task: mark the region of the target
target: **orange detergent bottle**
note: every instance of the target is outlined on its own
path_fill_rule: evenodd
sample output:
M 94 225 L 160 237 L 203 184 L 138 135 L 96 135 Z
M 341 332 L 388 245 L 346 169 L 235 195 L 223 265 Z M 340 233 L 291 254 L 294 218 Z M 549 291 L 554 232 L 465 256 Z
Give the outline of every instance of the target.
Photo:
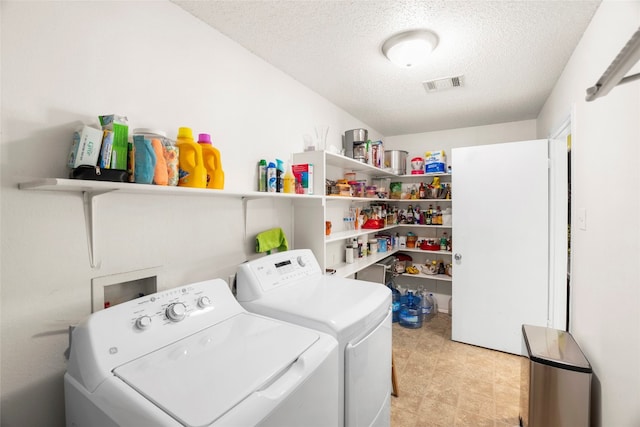
M 179 149 L 179 177 L 178 186 L 201 188 L 206 188 L 207 180 L 207 172 L 204 163 L 201 145 L 194 141 L 191 128 L 185 127 L 179 127 L 176 144 Z
M 221 162 L 221 158 L 219 150 L 212 145 L 211 139 L 209 134 L 201 133 L 198 138 L 198 142 L 202 149 L 204 163 L 207 173 L 207 188 L 218 189 L 224 189 L 224 173 Z

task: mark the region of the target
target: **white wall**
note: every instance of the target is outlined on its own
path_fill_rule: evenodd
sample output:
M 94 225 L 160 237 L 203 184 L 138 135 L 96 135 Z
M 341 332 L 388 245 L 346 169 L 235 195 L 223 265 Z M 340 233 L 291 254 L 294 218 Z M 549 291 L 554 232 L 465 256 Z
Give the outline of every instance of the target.
M 64 350 L 68 347 L 66 328 L 91 313 L 91 278 L 158 266 L 160 289 L 217 276 L 225 277 L 249 256 L 250 242 L 243 241 L 241 200 L 194 197 L 142 196 L 107 194 L 98 200 L 96 241 L 102 268 L 90 269 L 81 194 L 17 190 L 18 183 L 36 178 L 67 176 L 66 164 L 73 129 L 78 123 L 97 124 L 97 115 L 115 113 L 128 115 L 131 127 L 165 129 L 174 138 L 179 126 L 191 126 L 195 132 L 209 132 L 222 154 L 227 190 L 255 190 L 255 172 L 258 159 L 288 158 L 290 153 L 303 150 L 303 133 L 313 134 L 314 126 L 330 126 L 328 142 L 340 146 L 343 130 L 365 126 L 376 139 L 380 134 L 242 48 L 171 3 L 163 1 L 125 2 L 1 2 L 2 70 L 1 170 L 2 186 L 1 234 L 1 326 L 2 342 L 1 365 L 2 412 L 0 424 L 4 426 L 64 426 L 63 374 L 65 370 Z M 272 201 L 254 204 L 251 230 L 272 226 L 275 218 L 281 216 L 284 227 L 290 227 L 290 219 L 278 214 L 288 209 Z
M 417 156 L 422 158 L 427 150 L 445 150 L 448 164 L 450 163 L 451 149 L 457 147 L 471 146 L 536 139 L 536 120 L 531 120 L 522 121 L 447 130 L 385 137 L 385 150 L 408 150 L 408 160 Z M 407 172 L 411 171 L 410 166 L 407 162 Z
M 640 241 L 640 150 L 640 81 L 615 88 L 605 97 L 589 103 L 585 101 L 585 90 L 594 84 L 638 27 L 640 20 L 640 2 L 608 1 L 602 3 L 538 118 L 538 136 L 544 137 L 561 123 L 574 108 L 572 143 L 572 284 L 570 330 L 591 363 L 596 377 L 594 384 L 595 426 L 640 426 Z M 586 210 L 586 230 L 577 227 L 577 211 L 582 208 Z M 640 71 L 638 64 L 632 71 Z

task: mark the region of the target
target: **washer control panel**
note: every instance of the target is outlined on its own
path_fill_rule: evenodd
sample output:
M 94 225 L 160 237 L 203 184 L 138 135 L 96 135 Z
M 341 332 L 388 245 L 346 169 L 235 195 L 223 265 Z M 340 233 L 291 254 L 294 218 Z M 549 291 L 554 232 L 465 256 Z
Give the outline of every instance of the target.
M 128 311 L 127 317 L 131 326 L 135 331 L 142 332 L 160 327 L 189 321 L 191 316 L 208 313 L 211 317 L 217 314 L 209 313 L 215 310 L 217 305 L 227 299 L 231 294 L 227 292 L 216 296 L 216 288 L 197 283 L 190 285 L 184 286 L 142 297 L 124 304 L 107 309 L 112 310 L 116 309 Z
M 243 286 L 248 286 L 259 289 L 264 292 L 295 282 L 303 281 L 308 277 L 321 274 L 321 269 L 316 259 L 311 250 L 305 249 L 293 250 L 274 254 L 248 262 L 242 265 L 240 269 L 250 270 L 252 274 L 243 274 L 242 276 L 251 283 L 243 283 Z
M 87 382 L 92 390 L 116 367 L 174 343 L 203 330 L 225 322 L 237 316 L 248 315 L 232 294 L 227 283 L 221 279 L 212 279 L 158 292 L 118 304 L 92 314 L 76 326 L 73 331 L 70 352 L 69 369 L 77 379 Z M 96 363 L 83 364 L 78 360 L 92 360 Z

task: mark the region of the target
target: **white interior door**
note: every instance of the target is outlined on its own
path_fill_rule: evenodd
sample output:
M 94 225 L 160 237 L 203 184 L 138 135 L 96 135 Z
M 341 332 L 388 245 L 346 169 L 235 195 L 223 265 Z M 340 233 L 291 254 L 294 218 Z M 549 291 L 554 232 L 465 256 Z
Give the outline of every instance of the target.
M 453 270 L 452 303 L 453 309 L 452 340 L 521 355 L 521 324 L 546 326 L 548 314 L 549 200 L 548 196 L 549 166 L 547 140 L 529 141 L 452 149 L 452 205 L 454 266 Z

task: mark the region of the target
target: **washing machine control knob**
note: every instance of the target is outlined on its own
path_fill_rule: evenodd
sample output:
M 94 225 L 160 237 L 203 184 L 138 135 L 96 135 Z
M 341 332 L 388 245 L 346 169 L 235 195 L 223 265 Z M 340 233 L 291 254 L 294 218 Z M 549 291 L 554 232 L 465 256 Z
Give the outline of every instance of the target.
M 179 302 L 173 303 L 168 306 L 166 310 L 166 316 L 172 321 L 176 322 L 180 321 L 184 319 L 186 315 L 186 307 L 184 303 Z
M 200 307 L 202 309 L 211 306 L 212 303 L 210 298 L 207 296 L 201 296 L 198 300 L 198 307 Z
M 147 315 L 144 315 L 136 319 L 135 323 L 135 327 L 140 330 L 144 330 L 149 328 L 151 326 L 152 322 L 152 321 L 151 317 Z
M 304 261 L 302 256 L 298 256 L 297 259 L 297 263 L 302 267 L 304 267 L 306 265 L 305 261 Z

